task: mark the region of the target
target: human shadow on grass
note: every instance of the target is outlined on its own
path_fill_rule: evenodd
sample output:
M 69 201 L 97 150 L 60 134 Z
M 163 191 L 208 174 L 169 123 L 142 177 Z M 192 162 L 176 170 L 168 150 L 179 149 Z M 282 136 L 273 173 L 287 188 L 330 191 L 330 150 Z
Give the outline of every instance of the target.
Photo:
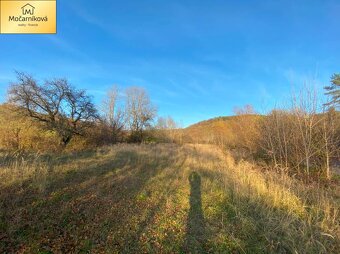
M 204 249 L 206 238 L 206 233 L 205 224 L 202 206 L 201 191 L 201 176 L 196 172 L 192 172 L 189 177 L 190 189 L 190 195 L 189 200 L 190 208 L 187 221 L 187 230 L 184 244 L 183 248 L 183 252 L 188 253 L 205 253 Z

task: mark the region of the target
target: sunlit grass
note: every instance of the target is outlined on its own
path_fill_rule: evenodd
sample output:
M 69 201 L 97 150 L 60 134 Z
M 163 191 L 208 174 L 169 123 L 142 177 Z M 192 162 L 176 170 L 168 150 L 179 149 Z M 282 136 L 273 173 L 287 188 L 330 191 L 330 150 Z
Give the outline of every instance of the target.
M 0 211 L 0 252 L 47 253 L 85 252 L 98 253 L 186 253 L 190 252 L 229 253 L 335 253 L 339 246 L 339 189 L 330 190 L 320 186 L 304 184 L 284 174 L 267 171 L 263 171 L 250 163 L 243 161 L 236 163 L 230 155 L 213 146 L 203 145 L 128 145 L 124 144 L 80 153 L 51 156 L 1 156 Z M 196 188 L 189 180 L 193 173 L 197 175 Z

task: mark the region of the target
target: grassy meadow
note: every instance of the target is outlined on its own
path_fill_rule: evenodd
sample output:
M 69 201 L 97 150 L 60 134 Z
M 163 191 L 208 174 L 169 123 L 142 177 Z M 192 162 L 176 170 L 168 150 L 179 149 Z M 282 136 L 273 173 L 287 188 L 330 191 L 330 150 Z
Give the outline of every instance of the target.
M 13 33 L 0 39 L 1 56 L 0 61 L 0 254 L 278 254 L 340 254 L 340 0 L 320 1 L 118 1 L 112 0 L 100 2 L 88 1 L 27 1 L 0 0 L 0 33 Z
M 282 173 L 268 171 L 243 160 L 236 161 L 227 153 L 212 145 L 202 145 L 148 144 L 143 145 L 121 144 L 88 151 L 58 155 L 9 154 L 4 152 L 0 154 L 0 253 L 336 253 L 340 248 L 339 199 L 339 185 L 330 183 L 326 186 L 315 183 L 305 184 Z

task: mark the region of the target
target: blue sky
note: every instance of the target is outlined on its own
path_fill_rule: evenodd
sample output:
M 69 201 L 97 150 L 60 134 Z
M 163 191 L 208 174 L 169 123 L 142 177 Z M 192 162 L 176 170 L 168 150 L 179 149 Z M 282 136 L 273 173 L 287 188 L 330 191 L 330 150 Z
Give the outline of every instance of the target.
M 185 126 L 198 121 L 221 115 L 231 115 L 234 107 L 250 103 L 259 111 L 264 111 L 285 100 L 293 89 L 298 89 L 305 82 L 314 83 L 319 90 L 328 83 L 332 74 L 340 71 L 340 1 L 314 0 L 276 1 L 228 1 L 224 0 L 194 1 L 177 0 L 167 1 L 157 0 L 113 1 L 58 0 L 58 33 L 54 35 L 0 35 L 0 100 L 4 102 L 6 88 L 9 82 L 15 80 L 14 70 L 26 71 L 41 79 L 56 77 L 67 77 L 74 86 L 86 89 L 93 95 L 96 102 L 100 103 L 107 89 L 114 83 L 122 88 L 132 85 L 143 86 L 148 90 L 152 100 L 158 107 L 160 115 L 171 115 Z

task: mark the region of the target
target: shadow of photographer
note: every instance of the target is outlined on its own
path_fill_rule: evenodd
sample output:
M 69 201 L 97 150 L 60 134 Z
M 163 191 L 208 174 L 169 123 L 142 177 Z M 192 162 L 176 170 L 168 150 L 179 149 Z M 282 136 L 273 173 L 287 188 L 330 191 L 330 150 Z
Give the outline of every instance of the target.
M 201 189 L 201 176 L 196 172 L 192 172 L 189 177 L 190 189 L 190 195 L 189 200 L 190 208 L 188 216 L 187 225 L 187 231 L 183 249 L 187 253 L 205 253 L 204 249 L 206 234 L 204 218 L 202 206 Z

